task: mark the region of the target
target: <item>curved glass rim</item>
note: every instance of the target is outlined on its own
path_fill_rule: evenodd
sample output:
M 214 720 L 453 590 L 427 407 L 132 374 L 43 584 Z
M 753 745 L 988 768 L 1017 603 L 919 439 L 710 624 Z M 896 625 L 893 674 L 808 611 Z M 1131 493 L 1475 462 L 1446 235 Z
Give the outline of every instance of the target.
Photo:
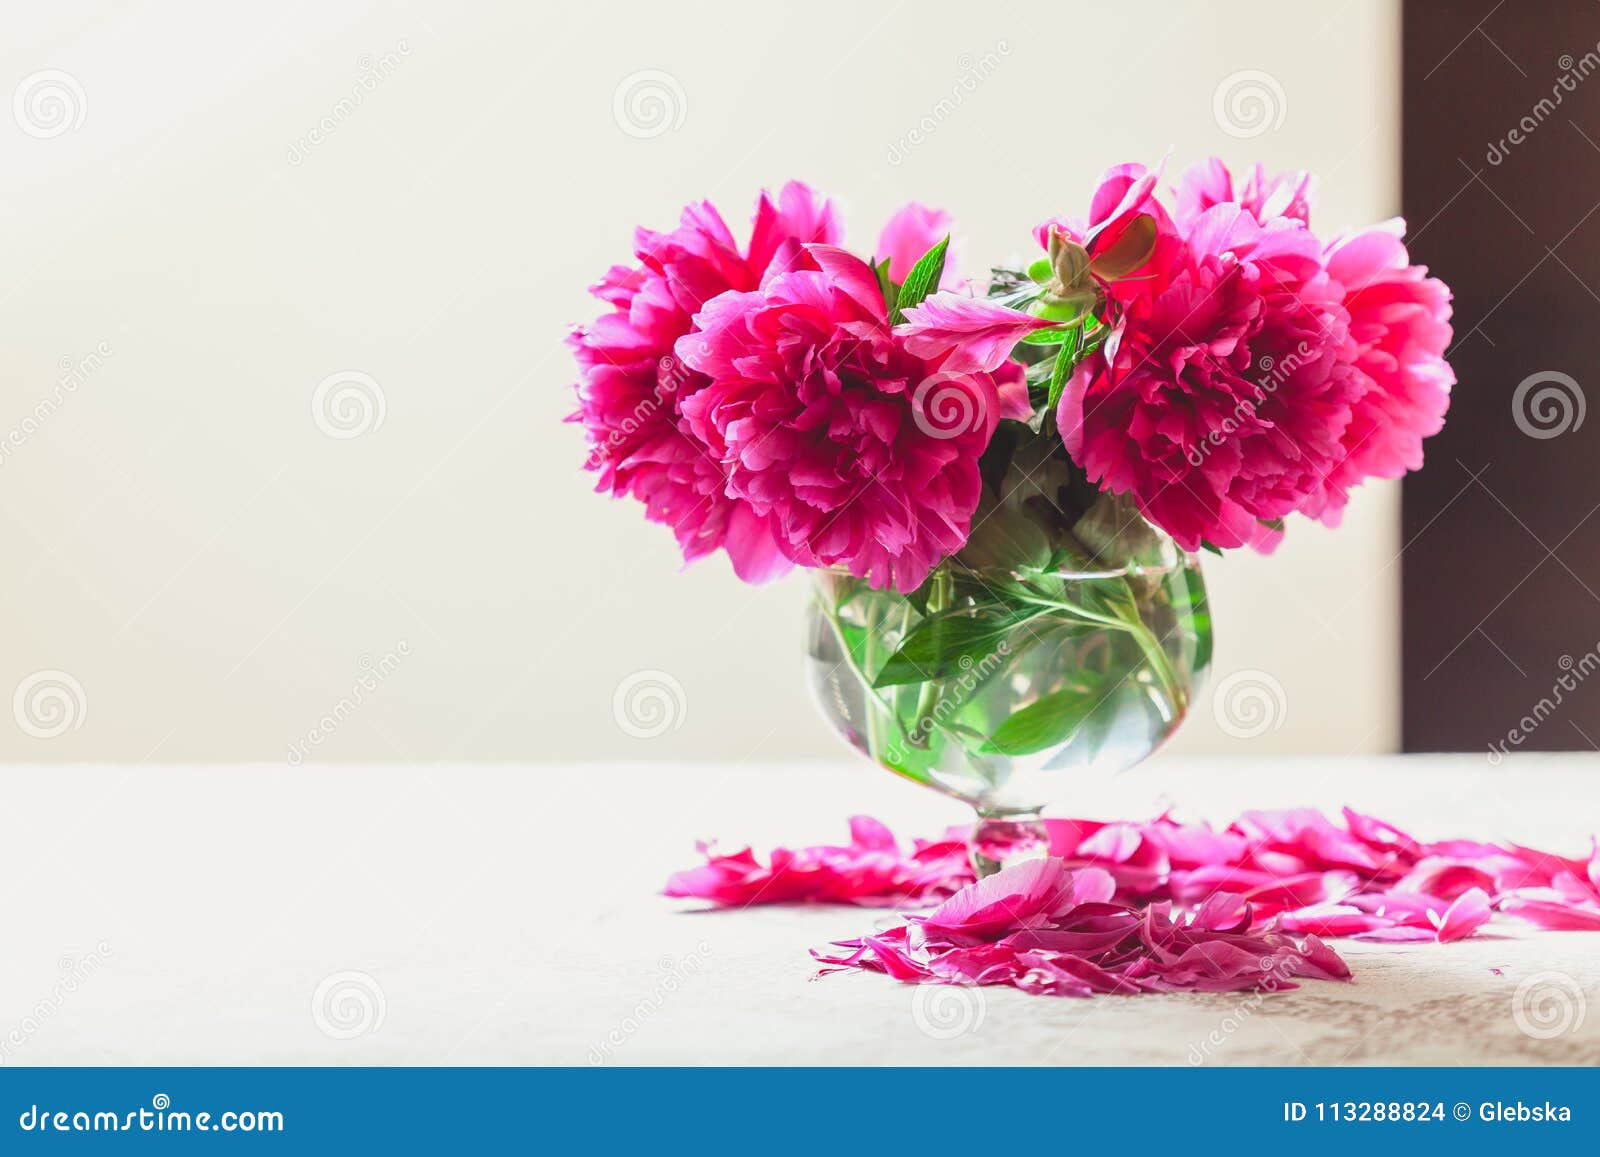
M 1032 577 L 1058 578 L 1067 581 L 1091 581 L 1115 578 L 1158 576 L 1200 568 L 1202 560 L 1196 551 L 1179 551 L 1179 560 L 1169 564 L 1147 565 L 1130 564 L 1121 567 L 1092 570 L 1019 571 L 1009 567 L 973 567 L 957 562 L 955 567 L 981 580 L 984 575 L 1003 575 L 1017 579 Z M 805 568 L 815 574 L 866 581 L 841 565 Z

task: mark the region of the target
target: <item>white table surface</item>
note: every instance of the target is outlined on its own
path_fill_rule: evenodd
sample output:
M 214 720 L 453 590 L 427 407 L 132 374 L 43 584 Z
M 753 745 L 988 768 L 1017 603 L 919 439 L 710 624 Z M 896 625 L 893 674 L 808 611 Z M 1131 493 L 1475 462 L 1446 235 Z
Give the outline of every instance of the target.
M 835 906 L 704 913 L 656 894 L 669 871 L 695 863 L 694 839 L 719 835 L 726 845 L 842 841 L 846 816 L 859 810 L 884 818 L 898 833 L 931 835 L 964 818 L 959 806 L 876 770 L 842 761 L 823 765 L 156 767 L 12 767 L 0 771 L 8 822 L 0 842 L 0 1062 L 8 1064 L 781 1064 L 1600 1063 L 1600 933 L 1502 932 L 1451 945 L 1337 944 L 1356 972 L 1353 984 L 1309 982 L 1296 993 L 1053 1000 L 1006 990 L 917 989 L 873 974 L 815 977 L 807 948 L 871 929 L 886 913 Z M 1084 783 L 1073 815 L 1143 819 L 1169 803 L 1190 817 L 1224 821 L 1245 807 L 1349 804 L 1409 827 L 1420 837 L 1511 838 L 1577 854 L 1600 822 L 1600 757 L 1516 758 L 1493 768 L 1480 756 L 1210 764 L 1159 758 L 1117 779 Z M 1518 1029 L 1512 1005 L 1519 983 L 1541 972 L 1565 977 L 1586 1015 L 1557 1036 L 1539 1040 Z M 314 997 L 344 976 L 366 1000 L 314 1011 Z

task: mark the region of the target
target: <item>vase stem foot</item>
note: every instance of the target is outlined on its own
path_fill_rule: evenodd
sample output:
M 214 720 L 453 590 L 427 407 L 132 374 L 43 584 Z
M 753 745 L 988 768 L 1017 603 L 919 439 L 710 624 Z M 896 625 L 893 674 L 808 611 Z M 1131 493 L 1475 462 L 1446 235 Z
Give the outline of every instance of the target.
M 1007 867 L 1030 860 L 1041 859 L 1049 854 L 1049 837 L 1037 811 L 1020 813 L 998 814 L 980 813 L 972 828 L 969 838 L 969 858 L 978 879 L 984 879 Z

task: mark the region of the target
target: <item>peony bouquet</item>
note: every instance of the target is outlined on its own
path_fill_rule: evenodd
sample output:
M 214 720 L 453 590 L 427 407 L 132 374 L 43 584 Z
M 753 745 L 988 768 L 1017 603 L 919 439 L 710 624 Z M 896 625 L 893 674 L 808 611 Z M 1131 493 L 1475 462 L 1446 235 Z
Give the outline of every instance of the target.
M 1422 441 L 1441 427 L 1452 385 L 1448 288 L 1409 261 L 1400 220 L 1322 240 L 1310 229 L 1308 174 L 1235 176 L 1215 158 L 1181 174 L 1167 199 L 1157 190 L 1161 171 L 1123 164 L 1104 174 L 1083 216 L 1056 217 L 1036 227 L 1034 259 L 975 278 L 956 267 L 947 214 L 911 203 L 889 219 L 869 257 L 846 250 L 836 205 L 798 181 L 758 200 L 749 242 L 741 247 L 710 203 L 689 206 L 672 232 L 637 231 L 634 264 L 614 266 L 593 290 L 609 309 L 570 338 L 580 369 L 578 413 L 600 489 L 642 501 L 648 518 L 671 527 L 687 561 L 723 549 L 741 579 L 759 583 L 801 565 L 816 572 L 810 656 L 819 703 L 845 737 L 885 767 L 972 801 L 986 817 L 1028 814 L 1045 800 L 1045 774 L 1076 766 L 1125 766 L 1146 754 L 1180 722 L 1210 654 L 1210 625 L 1195 551 L 1246 547 L 1271 551 L 1295 513 L 1336 525 L 1352 488 L 1367 477 L 1394 478 L 1422 464 Z

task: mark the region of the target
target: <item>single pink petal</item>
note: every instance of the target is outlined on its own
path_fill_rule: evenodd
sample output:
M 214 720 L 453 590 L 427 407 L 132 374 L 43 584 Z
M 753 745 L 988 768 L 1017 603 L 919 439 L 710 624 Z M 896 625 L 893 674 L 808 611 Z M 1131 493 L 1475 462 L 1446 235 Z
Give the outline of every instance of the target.
M 763 583 L 787 574 L 795 565 L 779 550 L 769 518 L 756 514 L 748 506 L 740 504 L 729 514 L 723 546 L 729 555 L 736 575 L 744 582 L 755 584 Z
M 1446 911 L 1437 930 L 1437 937 L 1440 942 L 1459 940 L 1471 935 L 1491 917 L 1491 907 L 1488 895 L 1480 888 L 1473 887 L 1457 897 Z
M 849 825 L 853 845 L 865 849 L 893 852 L 897 850 L 897 843 L 891 831 L 880 821 L 870 816 L 858 815 L 850 818 Z
M 1226 932 L 1241 932 L 1249 929 L 1253 916 L 1251 903 L 1236 895 L 1218 892 L 1208 897 L 1195 913 L 1195 924 L 1213 931 Z
M 1074 368 L 1065 385 L 1057 409 L 1057 425 L 1068 453 L 1075 461 L 1080 460 L 1084 442 L 1084 407 L 1087 391 L 1102 370 L 1101 354 L 1088 357 Z
M 1282 913 L 1279 917 L 1279 926 L 1287 932 L 1337 937 L 1354 936 L 1394 927 L 1395 923 L 1391 918 L 1366 912 L 1346 904 L 1318 904 Z
M 887 320 L 887 310 L 878 281 L 870 266 L 858 257 L 836 247 L 824 245 L 811 245 L 806 249 L 825 274 L 851 298 L 876 318 Z
M 1388 924 L 1375 927 L 1368 931 L 1355 934 L 1352 938 L 1381 942 L 1410 942 L 1433 941 L 1437 939 L 1436 932 L 1414 925 Z
M 1156 170 L 1148 170 L 1142 164 L 1134 163 L 1117 166 L 1104 173 L 1091 203 L 1090 214 L 1092 223 L 1082 239 L 1082 244 L 1091 248 L 1102 233 L 1115 230 L 1145 209 L 1165 165 L 1165 159 Z
M 1499 910 L 1507 915 L 1547 930 L 1588 931 L 1600 931 L 1600 909 L 1571 903 L 1549 893 L 1544 893 L 1538 889 L 1524 889 L 1502 897 L 1499 902 Z
M 911 202 L 899 209 L 888 221 L 881 232 L 873 255 L 875 261 L 889 260 L 889 277 L 897 283 L 903 282 L 921 257 L 952 232 L 953 220 L 947 212 Z M 942 284 L 953 285 L 955 280 L 953 262 L 947 250 Z
M 772 264 L 786 242 L 799 246 L 815 243 L 835 245 L 842 241 L 843 231 L 836 208 L 826 197 L 800 181 L 790 181 L 783 186 L 775 200 L 763 191 L 758 203 L 748 255 L 751 267 L 764 271 Z
M 1072 898 L 1075 905 L 1110 902 L 1116 891 L 1116 883 L 1111 874 L 1105 870 L 1093 867 L 1075 869 L 1071 874 L 1072 888 Z
M 1472 889 L 1499 890 L 1495 882 L 1496 874 L 1481 862 L 1436 856 L 1428 856 L 1417 861 L 1408 874 L 1396 883 L 1395 887 L 1400 890 L 1425 893 L 1447 899 L 1453 899 Z
M 1104 859 L 1119 863 L 1127 861 L 1140 849 L 1144 842 L 1142 834 L 1135 825 L 1111 824 L 1105 826 L 1084 841 L 1079 848 L 1077 854 L 1084 857 Z
M 969 885 L 945 902 L 922 923 L 925 932 L 974 938 L 991 939 L 1012 929 L 1045 923 L 1051 917 L 1072 906 L 1072 879 L 1060 860 L 1049 857 L 1008 867 L 985 879 Z
M 929 360 L 945 357 L 941 368 L 949 372 L 991 372 L 1006 363 L 1018 342 L 1032 332 L 1051 326 L 1051 322 L 1019 311 L 950 292 L 940 292 L 905 311 L 906 322 L 894 329 L 910 353 Z
M 1000 418 L 1027 422 L 1033 415 L 1033 407 L 1029 394 L 1024 366 L 1009 360 L 993 372 L 1000 408 Z
M 1076 858 L 1083 841 L 1106 825 L 1098 821 L 1045 817 L 1042 822 L 1049 836 L 1051 854 L 1064 859 Z

